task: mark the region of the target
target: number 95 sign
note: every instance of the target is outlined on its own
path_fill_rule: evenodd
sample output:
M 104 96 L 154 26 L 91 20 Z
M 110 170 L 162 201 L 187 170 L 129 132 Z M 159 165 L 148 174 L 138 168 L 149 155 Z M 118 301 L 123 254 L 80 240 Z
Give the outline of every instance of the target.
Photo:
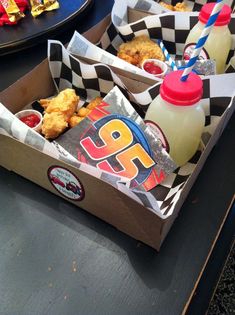
M 82 136 L 82 140 L 80 140 L 82 151 L 78 153 L 78 159 L 95 166 L 103 170 L 116 175 L 128 178 L 131 182 L 131 187 L 135 187 L 145 183 L 150 176 L 153 171 L 154 173 L 153 166 L 156 164 L 152 157 L 151 150 L 144 133 L 136 123 L 127 117 L 117 114 L 112 114 L 102 118 L 94 123 Z

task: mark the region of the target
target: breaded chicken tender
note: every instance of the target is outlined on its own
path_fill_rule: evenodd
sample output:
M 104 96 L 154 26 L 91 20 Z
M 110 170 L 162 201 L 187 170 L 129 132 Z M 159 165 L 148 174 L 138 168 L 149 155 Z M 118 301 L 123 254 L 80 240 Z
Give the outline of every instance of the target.
M 42 134 L 44 134 L 46 139 L 53 139 L 60 135 L 68 126 L 68 121 L 73 115 L 76 110 L 79 101 L 79 97 L 78 97 L 73 89 L 66 89 L 62 91 L 56 96 L 50 99 L 42 99 L 38 101 L 45 110 L 45 114 L 43 119 L 42 128 Z
M 74 127 L 80 123 L 92 110 L 93 109 L 101 103 L 103 99 L 102 98 L 98 96 L 92 100 L 91 101 L 86 107 L 81 107 L 78 111 L 78 112 L 73 115 L 69 120 L 69 125 L 71 128 Z
M 58 112 L 54 112 L 50 113 L 45 113 L 44 118 L 43 116 L 42 133 L 47 139 L 54 139 L 60 135 L 68 126 L 68 122 L 66 121 L 65 117 L 62 113 Z
M 59 93 L 56 97 L 49 99 L 42 99 L 39 101 L 41 105 L 45 110 L 46 113 L 59 112 L 63 113 L 66 117 L 71 117 L 75 111 L 77 107 L 79 101 L 79 97 L 76 95 L 75 90 L 67 88 Z
M 145 59 L 157 59 L 163 61 L 164 61 L 164 54 L 163 54 L 161 49 L 156 42 L 152 41 L 148 36 L 144 35 L 136 37 L 134 39 L 126 43 L 121 44 L 117 55 L 120 58 L 140 68 L 142 64 Z

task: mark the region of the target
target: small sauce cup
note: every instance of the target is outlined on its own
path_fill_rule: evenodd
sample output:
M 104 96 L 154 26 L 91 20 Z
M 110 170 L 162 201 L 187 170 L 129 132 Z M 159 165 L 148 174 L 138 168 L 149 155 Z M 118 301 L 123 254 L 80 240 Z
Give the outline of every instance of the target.
M 41 130 L 42 122 L 43 118 L 41 113 L 35 110 L 30 109 L 26 109 L 16 113 L 15 116 L 23 122 L 32 129 L 36 131 L 36 132 L 40 132 Z
M 168 70 L 168 67 L 166 63 L 157 59 L 145 59 L 141 66 L 143 70 L 149 73 L 158 78 L 164 78 Z

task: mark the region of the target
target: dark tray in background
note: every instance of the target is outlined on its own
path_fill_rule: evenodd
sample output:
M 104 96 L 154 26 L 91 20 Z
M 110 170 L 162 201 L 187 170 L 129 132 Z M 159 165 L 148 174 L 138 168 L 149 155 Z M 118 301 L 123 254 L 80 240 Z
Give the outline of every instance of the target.
M 69 27 L 75 22 L 79 23 L 79 16 L 90 8 L 94 0 L 59 0 L 60 8 L 56 10 L 48 12 L 44 12 L 39 16 L 37 18 L 33 18 L 30 11 L 26 11 L 23 19 L 19 21 L 17 25 L 0 27 L 0 56 L 7 54 L 32 46 L 49 38 L 56 35 L 60 31 L 64 30 Z

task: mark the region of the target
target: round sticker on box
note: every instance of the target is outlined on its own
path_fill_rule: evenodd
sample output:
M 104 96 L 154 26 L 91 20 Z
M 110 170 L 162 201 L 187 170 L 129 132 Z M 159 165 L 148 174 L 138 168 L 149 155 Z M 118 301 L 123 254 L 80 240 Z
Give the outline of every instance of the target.
M 50 182 L 55 189 L 64 196 L 72 200 L 79 201 L 80 201 L 84 198 L 85 194 L 85 192 L 83 186 L 77 176 L 72 173 L 72 172 L 65 168 L 60 166 L 51 166 L 48 170 L 47 174 Z
M 161 128 L 154 122 L 149 120 L 145 120 L 145 124 L 150 127 L 152 131 L 156 137 L 157 138 L 161 141 L 163 147 L 169 154 L 170 149 L 169 144 L 166 137 L 163 132 Z
M 195 49 L 196 45 L 196 43 L 189 43 L 189 44 L 185 46 L 183 54 L 183 59 L 189 61 Z M 199 55 L 198 59 L 201 60 L 206 60 L 210 59 L 209 55 L 205 48 L 202 48 Z

